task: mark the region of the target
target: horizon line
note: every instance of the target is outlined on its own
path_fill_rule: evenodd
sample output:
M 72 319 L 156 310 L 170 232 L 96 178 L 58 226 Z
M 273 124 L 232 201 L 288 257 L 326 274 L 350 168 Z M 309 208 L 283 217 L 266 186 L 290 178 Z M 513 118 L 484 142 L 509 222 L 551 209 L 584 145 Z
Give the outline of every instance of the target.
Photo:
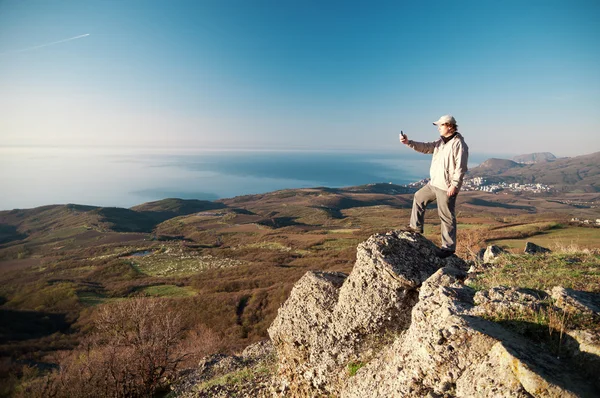
M 90 145 L 12 145 L 0 144 L 0 150 L 5 149 L 65 149 L 69 150 L 82 149 L 97 149 L 101 150 L 114 149 L 130 151 L 143 150 L 157 150 L 163 152 L 171 151 L 186 152 L 343 152 L 366 153 L 393 153 L 399 151 L 402 147 L 394 149 L 386 148 L 374 148 L 370 149 L 358 148 L 295 148 L 275 147 L 271 148 L 267 147 L 224 147 L 226 146 L 202 147 L 198 146 L 194 147 L 170 146 L 171 147 L 146 145 L 147 146 Z M 477 154 L 483 155 L 508 156 L 515 156 L 522 155 L 522 153 L 502 153 L 482 152 L 478 151 Z M 530 152 L 533 153 L 540 153 L 549 151 Z

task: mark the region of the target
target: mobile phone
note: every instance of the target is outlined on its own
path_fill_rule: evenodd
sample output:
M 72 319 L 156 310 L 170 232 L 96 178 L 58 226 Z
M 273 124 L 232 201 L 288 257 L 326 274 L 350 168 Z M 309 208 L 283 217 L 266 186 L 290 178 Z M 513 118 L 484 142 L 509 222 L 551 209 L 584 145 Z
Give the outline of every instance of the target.
M 403 133 L 402 129 L 400 135 L 401 133 L 402 137 L 406 137 L 407 136 Z

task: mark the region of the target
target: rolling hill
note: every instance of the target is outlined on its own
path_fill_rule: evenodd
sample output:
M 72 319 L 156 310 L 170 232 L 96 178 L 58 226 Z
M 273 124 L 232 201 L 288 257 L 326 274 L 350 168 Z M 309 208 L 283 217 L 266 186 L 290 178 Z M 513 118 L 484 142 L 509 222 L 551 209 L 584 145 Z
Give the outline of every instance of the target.
M 532 164 L 520 164 L 506 159 L 490 159 L 469 171 L 468 175 L 472 177 L 492 177 L 508 183 L 540 183 L 553 186 L 558 190 L 564 192 L 600 192 L 600 151 L 592 154 L 568 158 L 562 158 L 550 161 Z

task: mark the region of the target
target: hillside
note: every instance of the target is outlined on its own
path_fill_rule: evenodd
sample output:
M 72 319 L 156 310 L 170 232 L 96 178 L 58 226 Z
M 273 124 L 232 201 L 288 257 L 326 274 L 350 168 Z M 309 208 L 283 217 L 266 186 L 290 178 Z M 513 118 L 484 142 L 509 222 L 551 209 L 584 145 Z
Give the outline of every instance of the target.
M 129 209 L 113 207 L 103 207 L 72 204 L 43 206 L 32 209 L 17 209 L 9 211 L 0 211 L 0 244 L 22 239 L 30 236 L 56 234 L 60 231 L 64 234 L 77 234 L 81 229 L 105 232 L 151 232 L 156 225 L 165 220 L 179 216 L 211 209 L 220 209 L 226 206 L 222 204 L 208 201 L 173 199 L 167 199 L 159 201 L 145 203 Z
M 484 176 L 486 177 L 491 176 L 502 175 L 502 173 L 515 168 L 520 168 L 523 166 L 515 161 L 504 159 L 492 158 L 485 161 L 476 167 L 469 170 L 469 175 L 474 177 L 479 176 Z
M 45 369 L 56 366 L 54 351 L 85 355 L 77 350 L 77 344 L 93 335 L 98 317 L 109 309 L 127 314 L 129 303 L 159 301 L 167 312 L 185 321 L 183 346 L 200 348 L 204 353 L 231 353 L 267 337 L 267 331 L 296 282 L 308 271 L 350 272 L 356 259 L 356 246 L 374 233 L 396 229 L 408 222 L 413 195 L 401 193 L 404 188 L 390 184 L 375 184 L 358 187 L 291 189 L 208 202 L 169 200 L 147 203 L 127 209 L 74 205 L 60 205 L 0 212 L 0 231 L 5 240 L 0 245 L 0 317 L 4 326 L 0 332 L 0 354 L 12 359 L 0 379 L 17 381 L 25 363 Z M 586 251 L 598 246 L 597 227 L 568 224 L 572 217 L 596 219 L 599 194 L 566 194 L 548 197 L 506 194 L 498 195 L 475 191 L 461 193 L 457 202 L 459 240 L 457 252 L 467 259 L 484 244 L 499 242 L 509 250 L 522 251 L 526 240 L 550 247 L 575 244 Z M 427 214 L 425 237 L 439 243 L 440 227 L 436 211 L 433 207 Z M 191 356 L 186 366 L 198 363 L 198 358 Z M 586 262 L 580 262 L 585 270 L 591 269 Z M 159 223 L 158 218 L 172 216 Z M 40 332 L 31 335 L 32 327 Z
M 146 215 L 158 223 L 171 218 L 179 216 L 186 215 L 209 210 L 221 209 L 225 207 L 223 204 L 204 200 L 170 198 L 146 203 L 132 207 L 131 210 Z
M 532 164 L 537 163 L 556 160 L 556 156 L 551 153 L 547 152 L 542 152 L 538 153 L 534 153 L 515 156 L 512 160 L 518 163 L 528 164 Z
M 568 158 L 561 158 L 553 161 L 533 164 L 519 164 L 510 160 L 490 159 L 480 165 L 469 170 L 468 175 L 472 177 L 492 177 L 508 183 L 516 182 L 521 184 L 532 183 L 539 183 L 554 186 L 558 191 L 567 192 L 600 192 L 600 151 L 592 154 Z
M 488 263 L 471 266 L 456 256 L 441 260 L 435 256 L 436 246 L 418 234 L 402 231 L 390 231 L 372 236 L 357 246 L 356 261 L 350 273 L 318 271 L 309 271 L 297 282 L 269 328 L 269 339 L 249 346 L 241 354 L 212 356 L 205 359 L 172 387 L 176 396 L 213 397 L 259 397 L 282 396 L 307 397 L 518 397 L 597 397 L 600 390 L 600 381 L 595 377 L 600 367 L 600 283 L 600 274 L 593 271 L 583 278 L 573 277 L 574 273 L 599 266 L 599 255 L 569 252 L 569 261 L 564 260 L 565 253 L 538 255 L 498 255 Z

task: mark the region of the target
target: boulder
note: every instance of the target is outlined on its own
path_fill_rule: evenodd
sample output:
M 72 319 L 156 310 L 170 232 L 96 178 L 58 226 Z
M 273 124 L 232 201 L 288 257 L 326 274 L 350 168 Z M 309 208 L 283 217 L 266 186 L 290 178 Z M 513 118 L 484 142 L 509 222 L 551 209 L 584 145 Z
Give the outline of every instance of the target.
M 535 244 L 531 242 L 526 242 L 526 245 L 524 251 L 527 254 L 538 254 L 549 253 L 552 251 L 551 250 Z
M 505 252 L 505 250 L 495 245 L 491 245 L 486 248 L 486 249 L 483 255 L 483 260 L 485 263 L 489 263 L 494 261 L 498 256 Z
M 356 263 L 349 277 L 339 273 L 309 272 L 297 282 L 268 331 L 278 355 L 277 389 L 283 394 L 291 393 L 295 397 L 313 397 L 319 395 L 338 394 L 348 376 L 347 365 L 359 360 L 382 342 L 382 336 L 398 333 L 408 328 L 411 320 L 411 311 L 417 300 L 419 286 L 438 269 L 445 265 L 457 268 L 466 268 L 466 264 L 456 256 L 441 259 L 436 256 L 436 246 L 419 234 L 403 231 L 395 231 L 384 234 L 376 234 L 358 246 Z
M 419 299 L 412 312 L 412 320 L 408 330 L 397 337 L 393 344 L 357 372 L 355 376 L 347 381 L 342 390 L 341 397 L 499 397 L 588 397 L 597 396 L 598 391 L 591 380 L 573 370 L 571 363 L 566 363 L 545 352 L 521 335 L 504 328 L 499 324 L 475 315 L 474 290 L 464 286 L 461 282 L 463 275 L 455 269 L 442 268 L 424 283 L 420 290 Z

